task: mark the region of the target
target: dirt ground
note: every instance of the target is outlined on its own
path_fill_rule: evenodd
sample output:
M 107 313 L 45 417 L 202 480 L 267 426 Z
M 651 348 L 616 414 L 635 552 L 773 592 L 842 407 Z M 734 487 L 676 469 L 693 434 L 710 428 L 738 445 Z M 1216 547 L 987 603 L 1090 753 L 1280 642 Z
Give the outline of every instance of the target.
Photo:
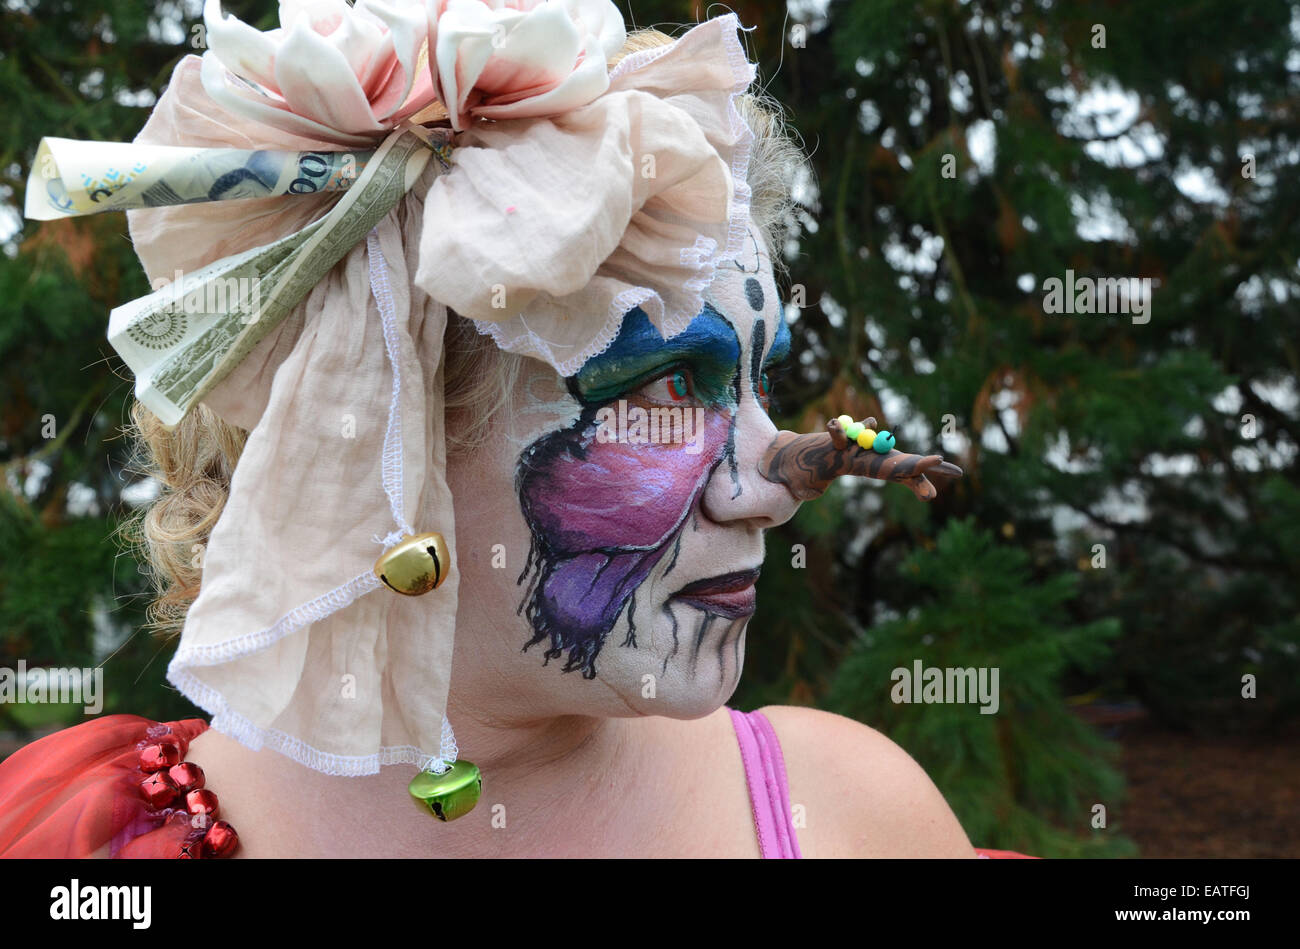
M 1123 833 L 1135 840 L 1143 857 L 1227 857 L 1260 858 L 1300 857 L 1300 733 L 1264 738 L 1201 738 L 1169 731 L 1145 721 L 1122 724 L 1113 736 L 1123 748 L 1123 765 L 1128 784 L 1128 799 L 1116 815 Z

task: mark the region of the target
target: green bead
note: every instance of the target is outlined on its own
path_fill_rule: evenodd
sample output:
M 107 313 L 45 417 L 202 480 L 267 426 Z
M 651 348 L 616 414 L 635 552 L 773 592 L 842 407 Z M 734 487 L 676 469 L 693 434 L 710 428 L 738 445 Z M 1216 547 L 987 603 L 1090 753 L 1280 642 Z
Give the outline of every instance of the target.
M 453 820 L 467 813 L 475 807 L 481 794 L 482 780 L 480 771 L 471 761 L 457 760 L 442 775 L 422 770 L 410 783 L 408 789 L 413 798 L 441 821 Z
M 896 441 L 894 435 L 890 432 L 885 430 L 878 432 L 872 446 L 873 450 L 883 455 L 889 453 L 895 446 Z
M 865 429 L 865 425 L 860 422 L 854 422 L 845 428 L 845 434 L 850 441 L 855 440 L 860 433 Z

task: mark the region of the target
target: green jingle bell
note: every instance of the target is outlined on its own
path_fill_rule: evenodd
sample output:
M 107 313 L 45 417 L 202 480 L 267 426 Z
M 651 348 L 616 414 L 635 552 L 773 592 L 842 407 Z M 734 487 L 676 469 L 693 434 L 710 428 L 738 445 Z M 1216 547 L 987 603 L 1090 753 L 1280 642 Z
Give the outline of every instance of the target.
M 479 768 L 470 761 L 456 760 L 442 775 L 423 770 L 411 781 L 408 789 L 413 798 L 441 821 L 450 821 L 464 815 L 475 807 L 481 794 L 482 778 Z
M 444 539 L 440 533 L 431 532 L 406 537 L 378 558 L 373 571 L 383 583 L 396 592 L 406 595 L 417 596 L 429 592 L 441 584 L 446 577 L 450 567 L 450 554 Z

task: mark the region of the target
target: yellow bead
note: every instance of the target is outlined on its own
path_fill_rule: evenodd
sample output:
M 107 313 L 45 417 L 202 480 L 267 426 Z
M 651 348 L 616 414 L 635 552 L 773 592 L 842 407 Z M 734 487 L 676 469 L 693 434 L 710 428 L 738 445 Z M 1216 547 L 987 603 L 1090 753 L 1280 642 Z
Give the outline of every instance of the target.
M 856 439 L 857 444 L 863 449 L 871 449 L 876 437 L 876 431 L 869 429 L 864 429 L 858 435 Z
M 853 424 L 853 419 L 847 415 L 840 415 L 837 419 L 841 429 L 847 429 L 849 425 Z
M 440 533 L 431 532 L 407 537 L 382 555 L 375 563 L 374 572 L 391 590 L 406 595 L 421 595 L 434 589 L 444 581 L 450 569 L 450 554 L 444 539 Z

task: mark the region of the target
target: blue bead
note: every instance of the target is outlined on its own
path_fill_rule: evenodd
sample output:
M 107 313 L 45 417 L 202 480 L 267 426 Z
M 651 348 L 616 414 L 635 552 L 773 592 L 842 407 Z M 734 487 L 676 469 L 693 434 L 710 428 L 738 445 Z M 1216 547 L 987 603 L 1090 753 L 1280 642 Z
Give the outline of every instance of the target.
M 895 447 L 896 441 L 894 435 L 890 432 L 885 430 L 878 432 L 872 446 L 872 450 L 883 455 L 888 453 Z

